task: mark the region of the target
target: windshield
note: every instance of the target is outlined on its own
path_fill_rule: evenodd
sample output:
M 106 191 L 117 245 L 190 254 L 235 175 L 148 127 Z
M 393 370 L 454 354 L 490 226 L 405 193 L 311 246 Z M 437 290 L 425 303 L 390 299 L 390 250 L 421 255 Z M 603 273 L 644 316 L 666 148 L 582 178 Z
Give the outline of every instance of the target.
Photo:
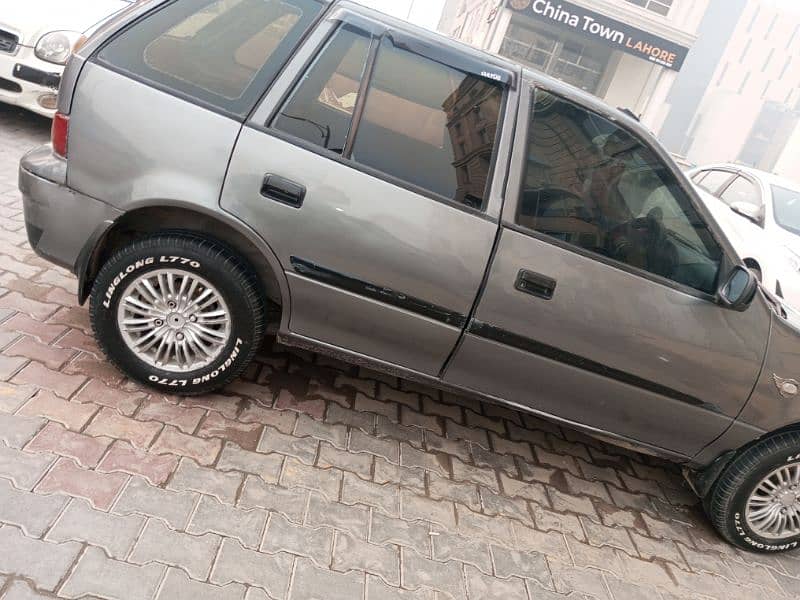
M 779 226 L 797 235 L 800 235 L 800 189 L 792 189 L 776 186 L 772 186 L 772 191 L 774 208 L 775 220 Z

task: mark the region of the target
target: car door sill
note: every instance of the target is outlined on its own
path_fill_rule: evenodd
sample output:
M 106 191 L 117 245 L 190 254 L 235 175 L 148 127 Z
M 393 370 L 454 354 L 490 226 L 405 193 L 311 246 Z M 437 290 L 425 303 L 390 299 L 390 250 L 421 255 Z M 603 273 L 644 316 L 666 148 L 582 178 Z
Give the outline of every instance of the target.
M 432 376 L 352 351 L 302 335 L 290 332 L 278 332 L 277 341 L 282 344 L 325 355 L 344 362 L 433 387 L 462 396 L 511 408 L 584 433 L 596 439 L 621 447 L 645 454 L 680 463 L 691 461 L 690 456 L 646 443 L 570 420 L 523 405 L 477 391 L 452 384 Z

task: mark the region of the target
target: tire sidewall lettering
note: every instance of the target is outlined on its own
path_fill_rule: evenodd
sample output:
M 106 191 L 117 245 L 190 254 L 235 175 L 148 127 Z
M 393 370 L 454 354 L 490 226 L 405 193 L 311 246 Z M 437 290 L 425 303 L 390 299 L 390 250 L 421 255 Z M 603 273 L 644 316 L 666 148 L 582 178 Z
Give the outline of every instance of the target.
M 105 309 L 111 309 L 116 291 L 120 288 L 122 283 L 135 273 L 143 269 L 159 265 L 171 265 L 175 266 L 188 267 L 195 270 L 199 270 L 203 267 L 200 262 L 196 260 L 179 256 L 162 255 L 160 256 L 152 256 L 139 259 L 123 268 L 113 279 L 106 290 L 103 298 L 102 305 Z

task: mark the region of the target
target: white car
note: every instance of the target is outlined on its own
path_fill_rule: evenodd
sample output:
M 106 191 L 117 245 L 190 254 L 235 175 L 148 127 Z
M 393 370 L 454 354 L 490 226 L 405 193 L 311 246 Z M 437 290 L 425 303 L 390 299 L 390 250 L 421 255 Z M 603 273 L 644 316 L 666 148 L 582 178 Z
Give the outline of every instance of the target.
M 67 59 L 85 31 L 131 4 L 134 0 L 1 0 L 0 5 L 0 102 L 16 105 L 51 118 L 55 113 L 58 86 Z
M 800 185 L 759 170 L 731 164 L 718 164 L 695 168 L 687 172 L 699 191 L 701 196 L 745 263 L 759 275 L 765 289 L 782 298 L 794 309 L 800 310 Z

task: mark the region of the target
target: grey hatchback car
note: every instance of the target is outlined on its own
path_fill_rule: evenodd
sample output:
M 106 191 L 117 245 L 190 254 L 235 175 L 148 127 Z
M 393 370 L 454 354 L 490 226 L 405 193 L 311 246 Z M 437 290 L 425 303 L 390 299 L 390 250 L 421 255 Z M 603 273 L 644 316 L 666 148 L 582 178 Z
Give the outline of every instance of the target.
M 222 387 L 243 371 L 272 323 L 279 341 L 544 416 L 606 440 L 681 463 L 719 532 L 730 542 L 754 551 L 775 552 L 800 548 L 800 336 L 796 319 L 758 284 L 709 215 L 688 180 L 649 133 L 634 120 L 557 81 L 343 0 L 144 0 L 101 27 L 68 63 L 62 82 L 52 144 L 32 151 L 21 162 L 20 177 L 29 242 L 39 254 L 77 274 L 81 303 L 89 298 L 95 335 L 111 361 L 131 377 L 164 392 L 195 395 Z

